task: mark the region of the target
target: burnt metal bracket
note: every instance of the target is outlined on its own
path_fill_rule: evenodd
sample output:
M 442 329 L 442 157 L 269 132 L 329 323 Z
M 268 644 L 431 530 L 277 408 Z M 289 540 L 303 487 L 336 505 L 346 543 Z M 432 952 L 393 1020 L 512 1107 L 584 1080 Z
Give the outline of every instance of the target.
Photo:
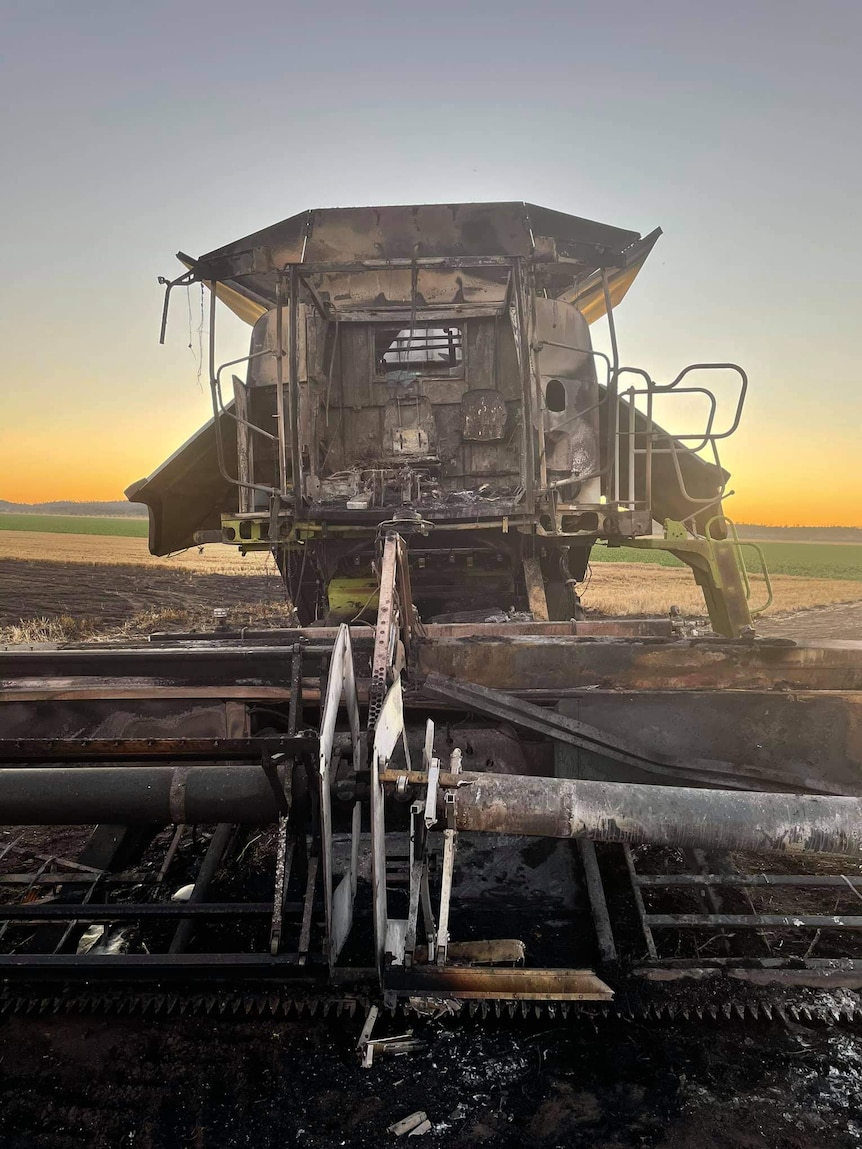
M 285 787 L 281 784 L 276 767 L 267 749 L 265 747 L 262 752 L 261 765 L 264 773 L 272 789 L 280 816 L 285 817 L 289 814 L 290 808 L 289 802 L 285 791 Z
M 705 537 L 692 537 L 683 523 L 668 519 L 664 523 L 664 538 L 644 537 L 625 540 L 625 545 L 639 549 L 671 553 L 689 566 L 703 593 L 711 624 L 716 633 L 733 639 L 752 632 L 752 614 L 749 605 L 750 585 L 741 552 L 744 543 L 737 537 L 735 525 L 723 515 L 717 515 L 707 524 Z M 756 544 L 751 544 L 758 553 L 767 588 L 767 602 L 757 608 L 758 612 L 766 609 L 772 602 L 772 589 L 764 556 Z M 729 538 L 715 538 L 709 531 L 715 523 L 731 534 Z M 622 545 L 613 539 L 608 546 Z
M 398 675 L 406 664 L 415 627 L 413 605 L 406 544 L 399 534 L 392 532 L 385 534 L 380 573 L 380 587 L 369 693 L 368 728 L 369 733 L 373 731 L 380 713 L 387 690 L 393 676 Z
M 281 946 L 284 910 L 297 841 L 296 827 L 292 823 L 290 806 L 288 802 L 288 809 L 282 812 L 278 824 L 276 852 L 275 883 L 270 934 L 270 954 L 277 954 Z M 290 737 L 295 737 L 302 703 L 302 644 L 296 643 L 292 646 L 290 695 L 288 718 L 288 732 Z M 285 783 L 292 787 L 293 776 L 292 770 Z
M 158 283 L 164 286 L 165 290 L 160 330 L 159 342 L 162 346 L 165 342 L 171 293 L 174 287 L 181 286 L 190 286 L 195 280 L 194 270 L 190 270 L 173 280 L 162 276 L 158 276 Z
M 618 956 L 594 843 L 590 838 L 578 838 L 576 844 L 584 872 L 591 912 L 595 930 L 598 950 L 601 962 L 606 965 L 615 963 Z

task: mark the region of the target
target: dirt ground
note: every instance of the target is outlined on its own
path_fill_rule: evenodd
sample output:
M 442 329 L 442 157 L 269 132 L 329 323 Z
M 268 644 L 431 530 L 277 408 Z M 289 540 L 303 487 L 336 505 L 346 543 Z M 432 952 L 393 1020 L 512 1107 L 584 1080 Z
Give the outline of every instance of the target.
M 42 562 L 17 559 L 0 559 L 0 630 L 17 626 L 25 619 L 65 620 L 71 637 L 76 637 L 72 623 L 77 623 L 81 638 L 92 632 L 104 632 L 128 625 L 137 633 L 165 627 L 181 627 L 191 622 L 212 625 L 213 609 L 221 606 L 231 611 L 231 620 L 241 626 L 253 611 L 256 620 L 269 609 L 276 615 L 285 611 L 284 587 L 278 572 L 267 574 L 200 574 L 184 568 L 155 567 L 145 568 L 123 564 Z
M 758 631 L 766 636 L 770 635 L 803 639 L 819 639 L 862 640 L 862 602 L 842 604 L 801 610 L 781 619 L 764 619 L 758 626 Z
M 641 563 L 615 563 L 594 563 L 586 585 L 578 588 L 585 609 L 609 616 L 645 616 L 666 615 L 672 606 L 676 606 L 685 617 L 697 617 L 706 614 L 703 596 L 690 571 Z M 803 609 L 862 601 L 862 583 L 849 580 L 810 578 L 786 575 L 773 575 L 772 580 L 774 598 L 770 606 L 760 617 L 770 619 Z M 751 579 L 751 607 L 754 611 L 767 599 L 765 584 L 756 578 Z
M 249 555 L 245 560 L 224 548 L 211 547 L 172 559 L 144 562 L 138 552 L 146 540 L 89 536 L 37 535 L 43 546 L 45 539 L 95 543 L 97 559 L 85 560 L 86 547 L 68 550 L 79 560 L 63 559 L 56 553 L 49 559 L 4 557 L 3 543 L 16 532 L 0 532 L 0 641 L 76 640 L 124 630 L 132 636 L 160 629 L 210 628 L 214 607 L 228 608 L 231 625 L 287 625 L 284 587 L 272 562 L 259 555 Z M 689 617 L 702 617 L 705 612 L 702 596 L 689 572 L 641 564 L 599 563 L 582 601 L 590 614 L 664 616 L 673 604 Z M 806 626 L 804 637 L 853 637 L 844 631 L 848 619 L 858 637 L 862 637 L 862 582 L 776 577 L 776 602 L 757 626 L 765 634 L 789 634 L 787 621 L 792 615 Z M 54 626 L 37 625 L 45 619 Z
M 168 557 L 150 556 L 146 538 L 82 534 L 78 535 L 39 532 L 0 531 L 0 559 L 15 559 L 45 563 L 118 564 L 218 574 L 258 574 L 274 568 L 269 552 L 241 555 L 235 548 L 222 545 L 196 546 Z
M 415 1033 L 427 1043 L 424 1050 L 359 1068 L 354 1046 L 362 1018 L 346 1022 L 231 1022 L 182 1018 L 155 1023 L 118 1018 L 10 1019 L 1 1026 L 0 1143 L 5 1149 L 61 1149 L 85 1145 L 95 1149 L 176 1149 L 183 1147 L 379 1146 L 397 1142 L 387 1126 L 421 1108 L 433 1125 L 424 1143 L 456 1146 L 691 1149 L 843 1149 L 862 1145 L 862 1037 L 847 1030 L 726 1025 L 665 1027 L 608 1021 L 520 1026 L 498 1022 L 418 1025 Z

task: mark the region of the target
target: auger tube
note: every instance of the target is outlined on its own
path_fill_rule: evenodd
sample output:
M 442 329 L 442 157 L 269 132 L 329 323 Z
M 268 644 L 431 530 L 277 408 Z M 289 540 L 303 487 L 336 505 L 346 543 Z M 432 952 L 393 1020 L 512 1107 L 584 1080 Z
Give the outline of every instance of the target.
M 124 825 L 237 823 L 254 824 L 274 822 L 278 817 L 278 802 L 272 786 L 261 766 L 233 765 L 201 766 L 132 766 L 0 769 L 0 822 L 9 825 L 70 825 L 106 822 Z M 278 767 L 278 776 L 283 786 L 285 767 Z
M 724 850 L 741 850 L 850 855 L 862 856 L 862 798 L 677 787 L 480 773 L 459 774 L 455 812 L 456 826 L 460 830 L 566 838 L 588 837 L 598 841 Z
M 742 850 L 862 856 L 862 798 L 690 788 L 484 773 L 457 774 L 456 825 L 459 830 L 563 838 L 587 837 L 600 841 L 724 850 Z M 260 766 L 213 765 L 209 766 L 0 769 L 0 819 L 6 824 L 79 824 L 108 821 L 126 824 L 231 822 L 264 824 L 277 820 L 278 806 L 274 790 Z

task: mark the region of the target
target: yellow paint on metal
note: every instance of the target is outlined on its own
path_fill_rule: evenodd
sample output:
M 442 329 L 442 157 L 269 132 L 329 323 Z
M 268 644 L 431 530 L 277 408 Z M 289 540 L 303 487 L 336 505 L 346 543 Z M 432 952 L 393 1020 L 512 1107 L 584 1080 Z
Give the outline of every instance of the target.
M 242 320 L 252 326 L 266 313 L 267 309 L 261 304 L 249 298 L 240 291 L 220 282 L 216 286 L 216 297 Z M 182 258 L 181 262 L 189 269 L 193 268 L 194 262 Z M 205 284 L 209 288 L 209 281 Z
M 350 620 L 364 612 L 367 616 L 373 616 L 377 609 L 379 588 L 378 580 L 372 574 L 353 577 L 336 577 L 327 584 L 327 595 L 329 610 L 328 621 L 332 623 Z
M 624 298 L 661 234 L 661 230 L 657 229 L 630 248 L 624 259 L 624 267 L 607 270 L 608 288 L 612 306 L 616 307 Z M 590 325 L 607 314 L 601 271 L 597 271 L 558 297 L 573 305 L 582 313 Z

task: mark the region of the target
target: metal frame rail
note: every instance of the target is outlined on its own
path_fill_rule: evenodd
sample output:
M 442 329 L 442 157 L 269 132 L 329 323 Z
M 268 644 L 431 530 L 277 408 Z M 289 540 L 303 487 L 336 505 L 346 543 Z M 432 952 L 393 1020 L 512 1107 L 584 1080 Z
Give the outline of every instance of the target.
M 584 865 L 587 888 L 602 962 L 615 961 L 622 939 L 619 920 L 608 938 L 607 901 L 619 906 L 620 891 L 629 902 L 640 938 L 640 948 L 627 937 L 628 960 L 648 981 L 700 979 L 707 973 L 722 973 L 751 983 L 862 989 L 862 953 L 858 940 L 862 916 L 838 910 L 842 904 L 862 902 L 862 872 L 835 873 L 739 872 L 733 855 L 722 853 L 680 855 L 677 861 L 695 861 L 700 872 L 669 872 L 666 853 L 644 848 L 637 859 L 630 846 L 604 844 L 595 871 Z M 779 913 L 757 904 L 763 898 L 789 891 L 805 894 L 806 909 L 783 908 Z M 704 912 L 681 912 L 679 898 L 703 901 Z M 665 866 L 662 872 L 642 872 L 637 863 Z M 724 907 L 731 898 L 734 904 L 732 913 Z M 619 875 L 624 872 L 627 880 L 620 886 Z
M 219 763 L 257 762 L 285 811 L 278 822 L 276 879 L 271 901 L 208 899 L 209 888 L 219 869 L 246 845 L 247 831 L 228 822 L 217 826 L 200 861 L 189 900 L 176 901 L 167 897 L 168 885 L 180 859 L 185 872 L 197 832 L 176 807 L 175 828 L 158 861 L 143 864 L 149 842 L 164 828 L 157 822 L 143 835 L 132 868 L 113 872 L 110 851 L 102 868 L 34 852 L 14 840 L 0 848 L 0 858 L 14 861 L 14 872 L 0 874 L 0 958 L 0 975 L 55 969 L 84 976 L 100 972 L 162 975 L 171 972 L 223 975 L 236 965 L 239 971 L 285 972 L 291 966 L 324 967 L 327 958 L 311 943 L 324 907 L 311 876 L 317 869 L 312 844 L 296 834 L 296 825 L 304 810 L 292 787 L 294 773 L 314 761 L 319 739 L 296 732 L 301 703 L 301 645 L 295 645 L 292 657 L 289 733 L 240 738 L 8 739 L 3 741 L 4 768 L 14 774 L 21 769 L 47 770 L 61 763 L 64 772 L 83 778 L 94 765 L 107 781 L 111 763 L 124 762 L 119 777 L 133 781 L 154 765 L 182 781 L 193 768 L 219 772 Z M 76 952 L 87 926 L 99 923 L 146 930 L 147 953 L 99 952 L 98 942 L 91 951 Z M 202 923 L 218 923 L 220 935 L 235 926 L 236 951 L 187 954 L 195 930 Z M 269 947 L 259 953 L 244 952 L 245 922 L 270 919 Z M 162 933 L 162 949 L 156 949 L 159 925 L 176 927 L 172 936 Z M 292 861 L 297 896 L 288 897 Z M 289 927 L 295 940 L 287 950 L 282 941 Z M 183 839 L 187 848 L 181 860 L 178 849 Z M 171 812 L 175 811 L 172 781 Z M 289 857 L 284 843 L 293 845 Z M 93 837 L 105 833 L 98 826 Z

